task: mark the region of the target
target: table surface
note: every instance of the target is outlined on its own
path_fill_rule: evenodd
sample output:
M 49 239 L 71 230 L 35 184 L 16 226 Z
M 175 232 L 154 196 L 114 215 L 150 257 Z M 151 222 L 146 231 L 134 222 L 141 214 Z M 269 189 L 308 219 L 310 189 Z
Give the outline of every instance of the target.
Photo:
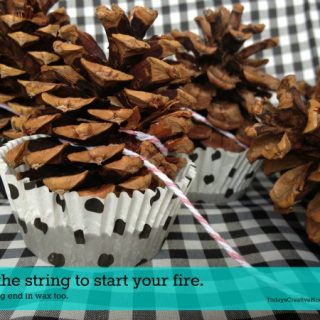
M 274 211 L 267 193 L 275 179 L 266 178 L 261 171 L 254 180 L 252 185 L 244 197 L 226 205 L 216 206 L 212 204 L 196 203 L 197 207 L 215 229 L 253 265 L 258 266 L 320 266 L 320 253 L 319 246 L 308 241 L 304 228 L 305 218 L 305 208 L 303 204 L 297 206 L 294 213 L 287 215 L 282 215 Z M 173 225 L 167 239 L 158 255 L 145 266 L 237 266 L 235 262 L 227 258 L 225 254 L 194 219 L 189 211 L 185 208 L 180 208 L 178 216 Z M 51 319 L 183 319 L 299 319 L 320 319 L 320 312 L 307 312 L 295 313 L 266 311 L 216 312 L 208 311 L 204 312 L 198 311 L 175 311 L 167 312 L 161 311 L 100 312 L 50 311 L 46 312 L 32 311 L 8 312 L 0 311 L 0 319 L 43 319 L 47 316 Z M 38 266 L 47 264 L 36 257 L 26 248 L 10 207 L 4 200 L 0 200 L 0 266 Z

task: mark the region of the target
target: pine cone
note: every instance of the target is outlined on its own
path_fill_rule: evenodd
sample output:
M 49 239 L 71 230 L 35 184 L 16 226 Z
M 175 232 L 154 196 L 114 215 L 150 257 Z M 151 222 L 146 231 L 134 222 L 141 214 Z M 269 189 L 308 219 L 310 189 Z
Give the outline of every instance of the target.
M 10 0 L 6 1 L 0 1 L 0 76 L 1 80 L 0 87 L 0 104 L 6 104 L 16 113 L 21 113 L 26 115 L 33 112 L 38 112 L 38 110 L 29 108 L 25 103 L 32 105 L 34 104 L 30 97 L 36 96 L 32 91 L 31 84 L 27 82 L 36 78 L 40 71 L 41 66 L 47 63 L 53 62 L 60 57 L 53 54 L 52 49 L 50 49 L 60 27 L 69 23 L 69 18 L 63 7 L 49 14 L 46 13 L 57 0 L 38 1 L 40 0 L 27 1 Z M 0 108 L 0 134 L 5 137 L 11 139 L 21 137 L 23 133 L 14 130 L 10 130 L 10 121 L 12 113 Z M 22 84 L 28 85 L 25 91 Z
M 185 85 L 183 89 L 197 99 L 193 109 L 205 116 L 212 125 L 220 129 L 233 132 L 241 143 L 250 144 L 250 140 L 243 133 L 245 127 L 255 122 L 254 117 L 261 112 L 262 101 L 270 96 L 270 91 L 276 90 L 279 84 L 279 80 L 263 72 L 262 67 L 269 61 L 265 59 L 253 59 L 251 56 L 265 49 L 272 48 L 278 44 L 278 38 L 272 38 L 257 42 L 242 49 L 243 44 L 255 34 L 261 33 L 264 29 L 264 24 L 242 24 L 241 19 L 243 8 L 242 4 L 235 4 L 231 12 L 222 5 L 216 12 L 209 9 L 204 11 L 204 16 L 200 16 L 195 19 L 203 34 L 203 38 L 189 31 L 182 32 L 175 30 L 171 32 L 172 37 L 181 43 L 189 53 L 177 52 L 178 61 L 198 74 L 192 82 Z M 243 150 L 237 143 L 214 130 L 196 122 L 189 134 L 190 138 L 204 147 L 211 147 L 215 148 L 222 147 L 227 150 L 238 152 Z
M 74 25 L 62 23 L 46 25 L 39 30 L 37 25 L 25 30 L 23 23 L 12 30 L 12 23 L 6 24 L 2 14 L 1 38 L 3 42 L 0 49 L 3 59 L 20 54 L 19 65 L 10 60 L 14 73 L 8 77 L 20 91 L 13 93 L 8 106 L 21 115 L 10 118 L 15 135 L 27 135 L 43 133 L 53 136 L 24 143 L 7 154 L 7 161 L 13 168 L 25 162 L 31 169 L 20 174 L 19 178 L 27 177 L 33 181 L 47 185 L 51 190 L 62 192 L 76 189 L 81 195 L 96 194 L 103 196 L 110 192 L 141 190 L 158 187 L 161 183 L 144 168 L 141 160 L 122 156 L 122 150 L 126 147 L 143 155 L 159 167 L 169 176 L 174 179 L 179 170 L 186 164 L 184 159 L 172 157 L 165 157 L 149 142 L 139 142 L 134 138 L 119 132 L 120 128 L 137 130 L 156 135 L 170 151 L 191 153 L 193 149 L 193 142 L 186 136 L 192 125 L 190 112 L 180 110 L 181 107 L 189 107 L 191 96 L 176 87 L 161 93 L 155 91 L 160 87 L 189 82 L 192 74 L 181 64 L 171 64 L 163 60 L 183 48 L 178 42 L 166 36 L 143 40 L 145 33 L 157 16 L 157 11 L 135 6 L 128 17 L 120 7 L 114 4 L 111 9 L 101 6 L 97 8 L 97 15 L 106 31 L 109 43 L 109 59 L 90 35 L 81 31 Z M 25 32 L 28 39 L 40 39 L 33 43 L 13 46 L 10 34 L 17 30 Z M 10 56 L 3 48 L 10 49 Z M 17 19 L 16 14 L 10 19 Z
M 302 82 L 298 84 L 294 75 L 290 75 L 281 80 L 277 95 L 280 104 L 276 107 L 266 103 L 260 116 L 260 122 L 247 129 L 247 134 L 254 139 L 248 152 L 248 159 L 252 162 L 259 158 L 265 158 L 264 170 L 267 175 L 280 171 L 281 175 L 270 192 L 270 196 L 277 210 L 283 213 L 288 213 L 292 211 L 296 203 L 305 198 L 312 199 L 307 206 L 307 232 L 311 241 L 320 243 L 320 216 L 319 205 L 320 193 L 318 192 L 320 184 L 320 154 L 319 150 L 320 138 L 320 119 L 319 115 L 320 105 L 320 82 L 319 77 L 314 88 Z

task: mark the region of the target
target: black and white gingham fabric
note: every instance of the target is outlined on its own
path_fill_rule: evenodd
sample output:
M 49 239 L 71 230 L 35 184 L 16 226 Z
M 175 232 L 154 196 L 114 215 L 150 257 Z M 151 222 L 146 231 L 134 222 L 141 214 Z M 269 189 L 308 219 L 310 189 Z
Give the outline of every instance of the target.
M 245 196 L 237 201 L 221 206 L 216 206 L 212 204 L 197 204 L 198 208 L 215 229 L 235 247 L 252 265 L 259 266 L 320 266 L 320 253 L 319 246 L 309 242 L 304 229 L 305 215 L 305 209 L 303 205 L 298 206 L 293 214 L 284 216 L 274 212 L 268 196 L 268 191 L 274 181 L 267 178 L 260 172 Z M 320 319 L 320 312 L 291 312 L 255 311 L 227 312 L 199 311 L 172 311 L 168 312 L 160 311 L 108 311 L 104 312 L 82 311 L 52 311 L 48 312 L 32 311 L 22 311 L 8 312 L 0 311 L 0 319 L 46 319 L 44 318 L 73 320 L 84 319 L 102 319 L 106 320 L 135 319 L 161 320 L 166 319 L 178 320 L 189 319 L 227 320 L 246 319 L 266 320 L 283 319 Z M 219 247 L 193 218 L 187 208 L 181 208 L 177 218 L 161 251 L 152 261 L 144 265 L 149 266 L 236 266 L 237 264 L 226 257 Z M 3 200 L 0 209 L 0 266 L 39 266 L 47 264 L 34 256 L 25 246 L 9 206 Z
M 245 196 L 238 201 L 217 207 L 212 204 L 197 203 L 198 208 L 216 230 L 244 255 L 248 262 L 257 266 L 320 266 L 320 251 L 318 246 L 309 242 L 304 229 L 305 211 L 303 204 L 297 207 L 294 214 L 283 216 L 274 212 L 268 194 L 272 182 L 260 173 Z M 249 1 L 242 1 L 245 7 L 244 22 L 262 22 L 267 26 L 261 37 L 280 36 L 280 47 L 264 52 L 264 56 L 270 59 L 267 71 L 280 77 L 289 73 L 296 73 L 298 78 L 313 83 L 316 69 L 319 65 L 320 49 L 320 2 L 316 0 L 297 0 L 281 1 L 269 0 Z M 320 319 L 320 312 L 246 311 L 239 312 L 187 311 L 107 311 L 103 312 L 85 311 L 20 311 L 10 312 L 0 311 L 0 319 L 54 319 L 79 320 L 104 319 L 108 320 L 135 319 L 162 320 L 166 319 L 179 320 L 246 319 L 267 320 L 282 319 L 280 320 Z M 153 266 L 232 266 L 237 265 L 226 257 L 217 245 L 194 220 L 188 210 L 182 208 L 160 253 L 146 265 Z M 125 11 L 136 5 L 145 5 L 158 10 L 159 16 L 149 34 L 155 33 L 160 34 L 175 28 L 199 32 L 193 20 L 205 8 L 222 5 L 231 6 L 234 1 L 181 0 L 149 1 L 119 0 L 118 2 Z M 0 199 L 0 266 L 37 266 L 45 264 L 35 257 L 25 246 L 9 206 Z M 74 23 L 78 24 L 86 31 L 94 35 L 101 45 L 107 50 L 107 43 L 102 28 L 94 15 L 96 6 L 100 4 L 101 0 L 69 0 L 59 2 L 59 6 L 65 6 Z M 101 1 L 107 5 L 117 1 Z

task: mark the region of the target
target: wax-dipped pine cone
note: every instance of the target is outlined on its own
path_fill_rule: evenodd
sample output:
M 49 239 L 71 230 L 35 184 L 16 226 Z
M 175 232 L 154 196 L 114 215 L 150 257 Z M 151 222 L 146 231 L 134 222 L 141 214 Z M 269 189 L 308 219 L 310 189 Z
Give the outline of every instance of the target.
M 305 198 L 310 200 L 307 207 L 307 219 L 306 230 L 311 241 L 320 243 L 320 208 L 319 203 L 320 195 L 319 191 L 320 185 L 320 153 L 319 149 L 320 141 L 320 81 L 318 77 L 316 87 L 311 87 L 302 82 L 298 83 L 294 75 L 289 75 L 282 80 L 277 92 L 279 106 L 275 107 L 269 103 L 265 103 L 259 116 L 260 122 L 247 129 L 247 134 L 254 139 L 248 153 L 248 159 L 252 162 L 259 158 L 264 158 L 264 170 L 267 175 L 277 172 L 281 174 L 270 192 L 270 196 L 276 209 L 283 213 L 288 213 L 292 211 L 296 203 Z
M 239 141 L 245 144 L 250 144 L 250 140 L 244 135 L 244 128 L 253 123 L 255 116 L 261 112 L 262 101 L 268 98 L 270 93 L 278 88 L 279 80 L 263 71 L 263 66 L 269 61 L 265 59 L 256 59 L 251 57 L 262 50 L 275 47 L 278 43 L 277 37 L 256 42 L 249 46 L 244 47 L 244 43 L 254 35 L 262 32 L 265 26 L 261 24 L 245 24 L 241 21 L 243 9 L 242 4 L 234 4 L 232 11 L 222 6 L 215 11 L 209 9 L 204 11 L 204 15 L 195 19 L 202 32 L 203 38 L 189 31 L 172 31 L 171 35 L 184 46 L 188 53 L 179 51 L 177 55 L 178 61 L 197 74 L 191 83 L 186 84 L 183 89 L 197 99 L 193 109 L 205 116 L 214 127 L 234 133 Z M 244 150 L 237 143 L 214 130 L 196 122 L 189 134 L 190 138 L 204 147 L 223 148 L 227 150 L 238 152 Z
M 107 34 L 109 43 L 109 59 L 92 37 L 71 24 L 63 13 L 63 23 L 59 20 L 51 21 L 46 11 L 54 3 L 48 1 L 47 5 L 39 1 L 47 9 L 39 13 L 48 20 L 40 25 L 27 8 L 36 1 L 26 0 L 23 8 L 14 8 L 23 1 L 12 2 L 13 10 L 4 7 L 0 22 L 2 75 L 14 91 L 3 90 L 10 97 L 3 101 L 16 115 L 11 117 L 11 129 L 1 132 L 9 138 L 24 135 L 47 134 L 52 137 L 24 143 L 8 153 L 6 159 L 13 168 L 26 163 L 31 170 L 19 174 L 19 178 L 27 177 L 39 184 L 45 184 L 52 190 L 59 192 L 77 190 L 81 195 L 96 194 L 104 196 L 109 192 L 140 190 L 156 187 L 163 184 L 147 171 L 140 160 L 123 156 L 122 152 L 125 147 L 141 154 L 159 167 L 173 179 L 185 164 L 185 159 L 164 156 L 149 142 L 140 142 L 133 137 L 120 132 L 120 128 L 142 131 L 157 136 L 170 151 L 191 153 L 194 145 L 187 135 L 192 125 L 191 113 L 180 109 L 194 103 L 194 98 L 176 86 L 188 82 L 193 74 L 183 64 L 166 62 L 165 58 L 183 49 L 179 42 L 166 36 L 143 39 L 147 30 L 158 16 L 156 11 L 141 7 L 134 7 L 128 17 L 119 6 L 114 4 L 111 9 L 104 6 L 97 7 L 97 14 Z M 23 33 L 23 42 L 21 34 L 11 37 L 17 32 Z M 38 18 L 37 12 L 31 12 Z M 11 58 L 20 56 L 19 60 Z

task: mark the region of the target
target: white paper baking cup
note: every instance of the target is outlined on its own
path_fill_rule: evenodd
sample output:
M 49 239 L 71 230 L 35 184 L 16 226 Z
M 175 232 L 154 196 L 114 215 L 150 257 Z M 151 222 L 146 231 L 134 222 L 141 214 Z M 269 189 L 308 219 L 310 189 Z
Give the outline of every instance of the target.
M 262 161 L 257 161 L 253 164 L 250 164 L 246 157 L 247 150 L 239 153 L 227 151 L 220 148 L 216 149 L 210 148 L 203 149 L 197 147 L 189 157 L 196 165 L 197 171 L 197 175 L 189 190 L 188 197 L 193 201 L 203 201 L 208 203 L 223 204 L 237 199 L 243 196 L 261 165 Z
M 15 175 L 18 170 L 25 170 L 22 166 L 14 170 L 8 167 L 3 159 L 6 152 L 26 140 L 39 138 L 43 135 L 37 135 L 17 139 L 9 142 L 4 146 L 0 148 L 0 171 L 11 206 L 27 246 L 36 256 L 55 265 L 90 266 L 133 266 L 153 258 L 159 251 L 177 214 L 180 202 L 168 188 L 157 188 L 155 192 L 149 189 L 144 192 L 134 191 L 131 198 L 126 192 L 122 192 L 118 198 L 113 194 L 109 194 L 104 200 L 97 197 L 80 197 L 77 192 L 67 192 L 63 196 L 51 191 L 45 186 L 37 187 L 29 179 L 17 180 Z M 185 194 L 196 174 L 194 165 L 190 160 L 185 168 L 181 170 L 176 181 Z

